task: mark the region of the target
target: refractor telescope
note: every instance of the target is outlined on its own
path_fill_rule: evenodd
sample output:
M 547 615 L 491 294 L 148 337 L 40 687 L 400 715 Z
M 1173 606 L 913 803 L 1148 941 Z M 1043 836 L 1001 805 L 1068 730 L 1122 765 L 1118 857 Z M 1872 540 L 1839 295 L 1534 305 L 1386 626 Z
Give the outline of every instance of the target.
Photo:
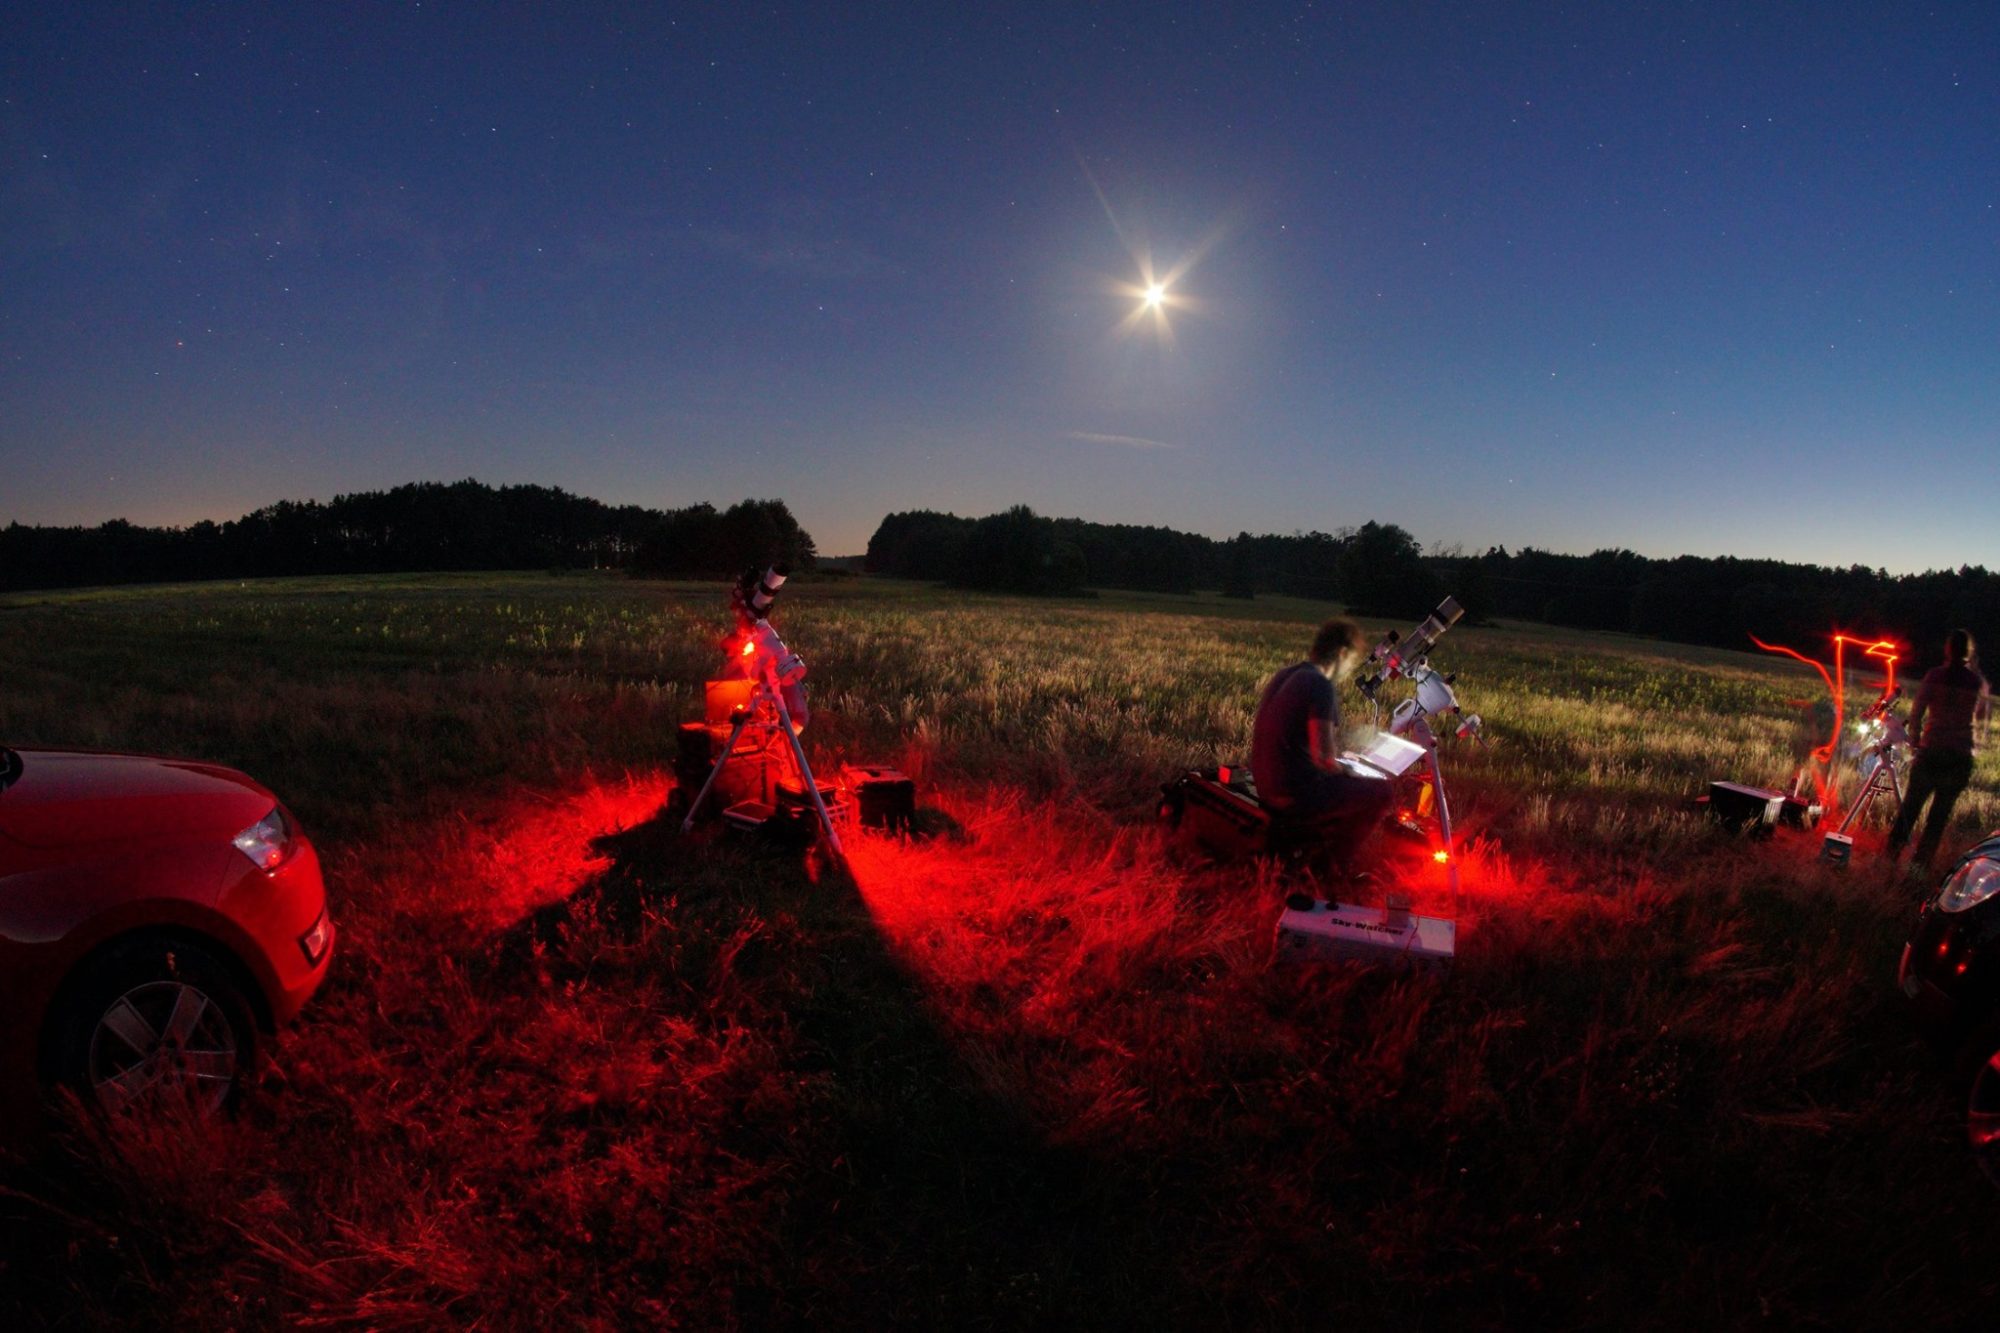
M 803 731 L 810 717 L 803 684 L 807 672 L 803 657 L 789 649 L 767 618 L 788 575 L 783 565 L 773 565 L 761 573 L 754 567 L 746 571 L 732 588 L 731 602 L 738 630 L 728 641 L 732 647 L 724 670 L 747 680 L 773 685 L 789 711 L 792 730 Z
M 747 629 L 766 618 L 789 574 L 788 569 L 782 565 L 772 565 L 760 575 L 754 566 L 742 574 L 732 592 L 732 606 L 741 627 Z
M 1361 693 L 1372 701 L 1382 685 L 1400 675 L 1407 675 L 1412 667 L 1423 659 L 1441 636 L 1463 616 L 1463 608 L 1449 595 L 1416 629 L 1404 636 L 1390 630 L 1371 652 L 1356 683 Z

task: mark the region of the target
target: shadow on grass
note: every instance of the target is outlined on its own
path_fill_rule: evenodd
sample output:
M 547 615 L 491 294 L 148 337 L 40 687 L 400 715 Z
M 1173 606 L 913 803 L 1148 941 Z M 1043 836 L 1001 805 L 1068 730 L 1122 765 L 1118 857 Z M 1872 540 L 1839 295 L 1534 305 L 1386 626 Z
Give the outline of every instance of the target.
M 976 997 L 947 1013 L 935 978 L 912 974 L 844 872 L 657 819 L 597 844 L 611 863 L 576 894 L 508 930 L 493 953 L 493 985 L 591 986 L 618 968 L 715 1032 L 754 1031 L 774 1047 L 768 1084 L 733 1091 L 745 1113 L 716 1150 L 773 1165 L 751 1251 L 730 1251 L 714 1281 L 746 1324 L 1283 1326 L 1329 1318 L 1581 1326 L 1616 1310 L 1641 1322 L 1672 1322 L 1689 1301 L 1810 1323 L 1842 1308 L 1874 1321 L 1908 1309 L 1943 1315 L 1987 1290 L 1971 1270 L 1953 1270 L 1912 1302 L 1898 1277 L 1926 1266 L 1925 1220 L 1937 1204 L 1899 1194 L 1898 1180 L 1950 1178 L 1952 1149 L 1902 1119 L 1932 1079 L 1897 1070 L 1898 1030 L 1874 999 L 1880 960 L 1846 975 L 1877 917 L 1863 901 L 1744 887 L 1725 906 L 1682 895 L 1644 910 L 1608 906 L 1558 939 L 1528 920 L 1494 927 L 1446 984 L 1371 967 L 1268 971 L 1227 963 L 1208 979 L 1131 973 L 1065 1036 L 1039 1035 L 992 1013 L 990 1030 L 965 1031 Z M 1125 1121 L 1074 1132 L 1050 1117 L 1067 1090 L 1113 1077 L 1139 1092 Z M 794 1107 L 780 1132 L 754 1112 L 775 1099 Z M 1958 1187 L 1946 1194 L 1961 1209 L 1979 1196 Z M 1010 948 L 1004 931 L 976 947 Z
M 545 906 L 502 934 L 491 955 L 489 983 L 511 989 L 532 973 L 557 985 L 588 985 L 607 951 L 651 950 L 648 961 L 624 963 L 678 994 L 687 1011 L 720 1028 L 751 1027 L 773 1041 L 802 1114 L 783 1136 L 753 1135 L 726 1150 L 781 1156 L 783 1201 L 764 1253 L 730 1276 L 736 1313 L 748 1322 L 965 1325 L 1131 1322 L 1135 1307 L 1158 1309 L 1170 1286 L 1167 1238 L 1153 1234 L 1140 1183 L 1083 1150 L 1049 1143 L 1011 1089 L 951 1040 L 914 978 L 893 955 L 851 877 L 827 859 L 703 829 L 685 837 L 665 814 L 595 844 L 611 864 L 567 899 Z M 943 816 L 924 827 L 947 838 L 958 830 Z

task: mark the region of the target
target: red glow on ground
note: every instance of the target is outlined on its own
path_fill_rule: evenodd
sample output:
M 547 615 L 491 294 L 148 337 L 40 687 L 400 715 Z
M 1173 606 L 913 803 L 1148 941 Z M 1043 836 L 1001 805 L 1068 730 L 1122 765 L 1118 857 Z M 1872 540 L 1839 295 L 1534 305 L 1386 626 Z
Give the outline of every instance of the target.
M 511 924 L 542 905 L 567 897 L 609 863 L 591 845 L 598 838 L 642 823 L 660 809 L 671 789 L 671 780 L 662 773 L 648 772 L 610 780 L 591 780 L 580 789 L 563 796 L 519 796 L 507 801 L 468 832 L 440 877 L 439 890 L 455 896 L 465 913 L 498 925 Z
M 862 828 L 843 832 L 848 870 L 867 910 L 893 953 L 932 998 L 948 1028 L 993 1032 L 1021 1029 L 1089 1044 L 1107 1024 L 1109 997 L 1151 987 L 1145 975 L 1192 949 L 1217 952 L 1260 972 L 1267 965 L 1283 898 L 1291 892 L 1345 893 L 1342 884 L 1322 884 L 1263 859 L 1216 865 L 1180 858 L 1159 831 L 1087 817 L 1057 804 L 1001 791 L 982 798 L 933 792 L 927 796 L 963 830 L 925 840 L 900 839 Z M 1595 894 L 1567 893 L 1546 866 L 1519 863 L 1485 838 L 1470 837 L 1450 851 L 1391 841 L 1385 833 L 1374 847 L 1381 866 L 1355 902 L 1380 907 L 1388 893 L 1407 899 L 1417 915 L 1455 916 L 1449 871 L 1455 863 L 1462 877 L 1461 940 L 1484 917 L 1514 917 L 1524 909 L 1541 920 L 1599 907 Z

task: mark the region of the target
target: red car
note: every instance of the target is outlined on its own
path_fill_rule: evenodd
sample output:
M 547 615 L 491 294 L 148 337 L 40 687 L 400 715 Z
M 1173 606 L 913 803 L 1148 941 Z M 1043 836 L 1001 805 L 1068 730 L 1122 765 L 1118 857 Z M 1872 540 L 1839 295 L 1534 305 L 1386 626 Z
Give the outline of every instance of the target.
M 326 975 L 334 937 L 317 854 L 274 794 L 240 772 L 210 764 L 139 755 L 0 748 L 0 1123 L 14 1130 L 34 1121 L 42 1087 L 64 1083 L 107 1110 L 144 1106 L 174 1095 L 217 1109 L 233 1095 L 250 1069 L 259 1037 L 292 1019 Z

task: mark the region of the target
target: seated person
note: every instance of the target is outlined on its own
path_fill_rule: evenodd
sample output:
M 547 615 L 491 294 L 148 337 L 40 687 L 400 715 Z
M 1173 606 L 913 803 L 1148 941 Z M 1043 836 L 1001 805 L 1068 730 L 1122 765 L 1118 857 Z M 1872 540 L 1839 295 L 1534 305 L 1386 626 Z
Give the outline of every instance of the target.
M 1251 766 L 1261 801 L 1277 815 L 1308 827 L 1334 865 L 1346 865 L 1394 801 L 1390 782 L 1352 773 L 1337 763 L 1342 749 L 1342 729 L 1336 682 L 1349 678 L 1368 652 L 1361 628 L 1343 616 L 1327 621 L 1315 636 L 1308 659 L 1278 671 L 1264 689 L 1254 721 Z

